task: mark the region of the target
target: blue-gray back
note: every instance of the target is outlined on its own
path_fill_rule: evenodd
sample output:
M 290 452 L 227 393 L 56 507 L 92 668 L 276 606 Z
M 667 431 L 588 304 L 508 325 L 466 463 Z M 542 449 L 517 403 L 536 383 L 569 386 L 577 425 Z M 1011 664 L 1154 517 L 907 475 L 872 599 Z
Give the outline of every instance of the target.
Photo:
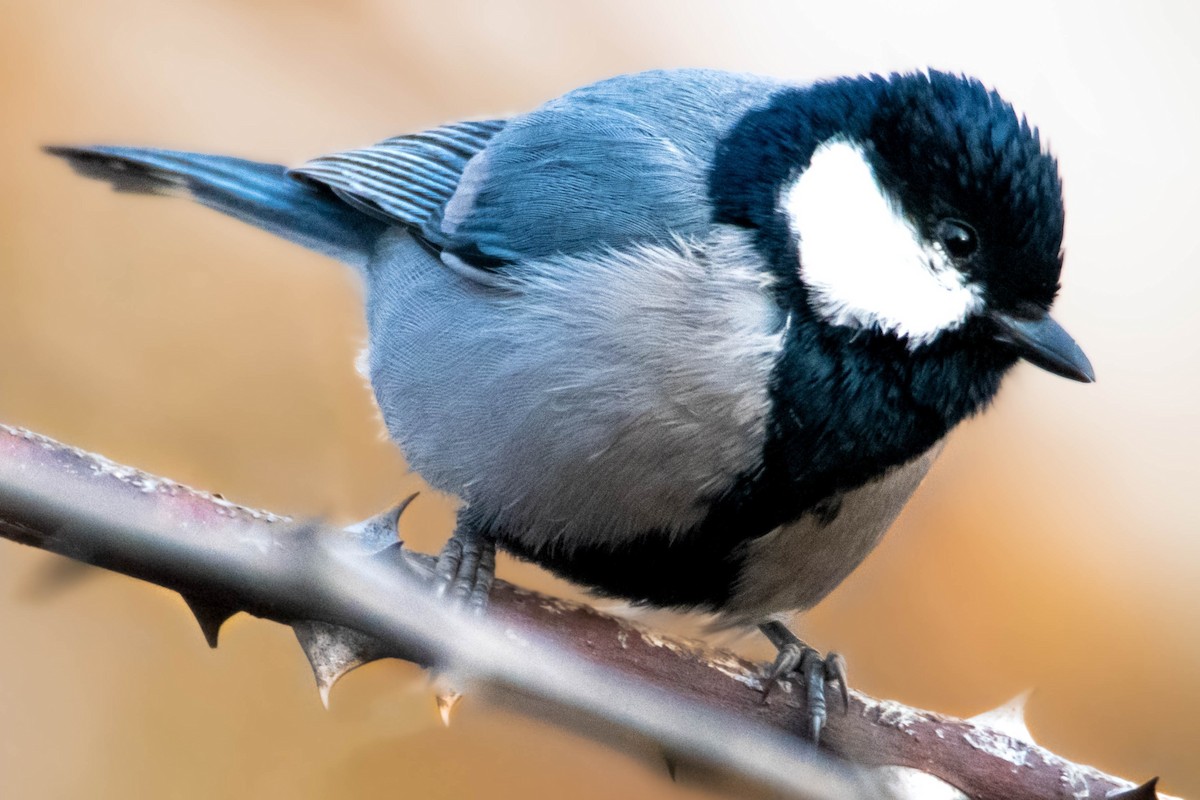
M 762 103 L 779 84 L 767 79 L 713 71 L 685 70 L 642 73 L 614 78 L 572 92 L 508 123 L 468 165 L 455 195 L 441 215 L 424 228 L 427 237 L 446 250 L 468 260 L 516 261 L 558 254 L 570 254 L 706 231 L 711 219 L 707 182 L 715 147 L 726 130 L 751 107 Z
M 372 147 L 321 157 L 293 172 L 327 186 L 355 207 L 410 227 L 429 244 L 481 269 L 557 254 L 575 254 L 706 232 L 712 216 L 707 194 L 708 171 L 719 139 L 749 108 L 763 103 L 780 84 L 767 78 L 707 70 L 673 70 L 619 76 L 572 91 L 527 114 L 502 121 L 462 123 L 388 140 Z

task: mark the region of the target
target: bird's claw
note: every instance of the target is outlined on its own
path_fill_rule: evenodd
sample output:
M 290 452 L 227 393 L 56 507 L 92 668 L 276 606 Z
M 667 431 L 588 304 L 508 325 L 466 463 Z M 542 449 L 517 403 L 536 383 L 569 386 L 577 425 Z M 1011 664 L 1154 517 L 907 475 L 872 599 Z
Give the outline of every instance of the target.
M 491 540 L 480 536 L 456 532 L 447 542 L 437 559 L 433 580 L 436 596 L 448 598 L 452 605 L 482 614 L 486 609 L 495 571 L 495 546 Z
M 827 720 L 826 683 L 835 681 L 839 687 L 844 713 L 848 712 L 849 704 L 846 662 L 840 654 L 833 652 L 824 657 L 815 649 L 796 639 L 780 646 L 778 654 L 764 682 L 763 697 L 765 702 L 773 688 L 793 674 L 800 678 L 805 691 L 811 736 L 814 745 L 819 744 L 820 734 Z
M 846 714 L 849 710 L 849 698 L 846 660 L 840 653 L 830 652 L 824 660 L 827 681 L 836 681 L 838 686 L 843 708 L 842 713 Z

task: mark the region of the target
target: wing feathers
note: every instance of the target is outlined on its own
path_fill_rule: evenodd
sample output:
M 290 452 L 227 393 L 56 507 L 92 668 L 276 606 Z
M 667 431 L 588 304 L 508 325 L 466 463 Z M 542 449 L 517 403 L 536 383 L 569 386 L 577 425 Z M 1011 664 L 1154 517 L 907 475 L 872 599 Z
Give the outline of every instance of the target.
M 454 123 L 418 133 L 391 138 L 369 147 L 318 157 L 293 170 L 289 174 L 327 186 L 346 202 L 374 216 L 379 216 L 419 229 L 446 204 L 455 191 L 462 172 L 470 158 L 485 147 L 489 139 L 507 124 L 503 119 Z

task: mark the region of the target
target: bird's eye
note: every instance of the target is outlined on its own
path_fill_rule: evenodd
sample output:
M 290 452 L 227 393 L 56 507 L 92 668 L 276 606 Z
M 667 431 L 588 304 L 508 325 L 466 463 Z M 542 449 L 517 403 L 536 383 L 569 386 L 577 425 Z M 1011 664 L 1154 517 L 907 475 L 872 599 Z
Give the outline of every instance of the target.
M 974 229 L 964 222 L 953 219 L 943 219 L 938 223 L 937 235 L 949 256 L 956 260 L 964 260 L 973 255 L 978 246 L 978 238 Z

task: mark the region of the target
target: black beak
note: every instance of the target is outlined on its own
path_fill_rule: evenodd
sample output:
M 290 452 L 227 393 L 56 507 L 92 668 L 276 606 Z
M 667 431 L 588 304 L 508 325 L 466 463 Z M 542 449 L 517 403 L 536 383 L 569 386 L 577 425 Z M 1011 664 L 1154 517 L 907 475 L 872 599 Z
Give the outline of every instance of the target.
M 1095 378 L 1093 367 L 1081 349 L 1067 332 L 1045 313 L 1032 318 L 1023 318 L 1001 313 L 994 313 L 990 316 L 1000 329 L 996 336 L 998 340 L 1013 345 L 1021 356 L 1031 363 L 1056 375 L 1085 383 L 1094 382 Z

